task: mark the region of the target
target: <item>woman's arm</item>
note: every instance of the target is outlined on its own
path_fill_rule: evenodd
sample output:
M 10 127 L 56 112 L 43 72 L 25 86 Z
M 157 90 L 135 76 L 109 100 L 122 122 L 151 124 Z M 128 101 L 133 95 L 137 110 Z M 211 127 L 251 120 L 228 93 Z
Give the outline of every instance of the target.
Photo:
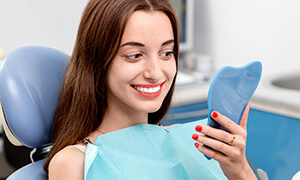
M 51 161 L 49 165 L 49 180 L 66 180 L 70 179 L 75 180 L 83 180 L 84 178 L 84 158 L 85 154 L 74 146 L 67 146 L 67 147 L 63 149 L 56 154 Z
M 218 161 L 224 173 L 228 179 L 232 179 L 236 180 L 243 179 L 252 180 L 257 179 L 254 173 L 250 167 L 246 158 L 245 151 L 246 147 L 246 143 L 247 131 L 246 129 L 249 109 L 250 105 L 248 104 L 241 119 L 240 124 L 238 125 L 228 118 L 217 112 L 212 112 L 211 117 L 217 122 L 230 132 L 228 132 L 213 128 L 209 126 L 204 126 L 196 128 L 204 135 L 193 135 L 193 138 L 199 142 L 195 144 L 200 152 Z M 212 148 L 205 147 L 207 146 Z

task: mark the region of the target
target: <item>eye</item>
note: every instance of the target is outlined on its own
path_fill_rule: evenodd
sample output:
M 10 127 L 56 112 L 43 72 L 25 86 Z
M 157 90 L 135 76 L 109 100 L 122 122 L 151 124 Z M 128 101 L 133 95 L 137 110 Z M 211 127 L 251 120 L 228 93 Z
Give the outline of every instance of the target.
M 140 57 L 141 59 L 143 55 L 139 53 L 138 54 L 126 55 L 125 58 L 132 61 L 136 61 L 140 59 Z
M 172 51 L 166 51 L 168 52 L 164 52 L 160 54 L 160 58 L 161 56 L 163 60 L 168 60 L 172 58 L 174 54 L 174 52 Z

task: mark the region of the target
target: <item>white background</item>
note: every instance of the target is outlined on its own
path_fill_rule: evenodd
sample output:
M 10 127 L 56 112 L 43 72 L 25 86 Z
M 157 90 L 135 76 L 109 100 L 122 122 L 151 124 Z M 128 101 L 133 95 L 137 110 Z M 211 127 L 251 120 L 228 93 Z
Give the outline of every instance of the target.
M 264 74 L 299 71 L 300 67 L 300 0 L 295 0 L 195 0 L 195 29 L 194 50 L 198 53 L 209 53 L 214 60 L 217 68 L 226 65 L 241 66 L 253 60 L 259 60 L 263 62 L 264 68 Z M 41 45 L 54 47 L 70 54 L 74 44 L 80 17 L 87 0 L 0 0 L 0 47 L 4 48 L 8 52 L 18 47 L 26 45 Z
M 76 36 L 78 27 L 82 12 L 88 0 L 0 0 L 0 47 L 4 48 L 8 52 L 18 47 L 26 45 L 42 45 L 56 48 L 70 54 L 72 51 Z
M 212 55 L 218 68 L 225 65 L 232 65 L 236 66 L 243 65 L 253 60 L 259 60 L 263 63 L 264 69 L 264 75 L 270 76 L 270 75 L 294 72 L 300 72 L 300 0 L 196 0 L 196 13 L 195 18 L 196 23 L 195 36 L 196 34 L 195 49 L 198 52 L 207 52 Z

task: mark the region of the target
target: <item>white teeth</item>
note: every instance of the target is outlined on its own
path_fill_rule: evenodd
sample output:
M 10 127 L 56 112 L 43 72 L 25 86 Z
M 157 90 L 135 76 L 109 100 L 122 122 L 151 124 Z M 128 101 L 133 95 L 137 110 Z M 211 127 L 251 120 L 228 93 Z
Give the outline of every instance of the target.
M 146 93 L 155 93 L 159 91 L 160 90 L 160 86 L 155 87 L 153 88 L 141 87 L 133 86 L 134 88 L 141 92 Z

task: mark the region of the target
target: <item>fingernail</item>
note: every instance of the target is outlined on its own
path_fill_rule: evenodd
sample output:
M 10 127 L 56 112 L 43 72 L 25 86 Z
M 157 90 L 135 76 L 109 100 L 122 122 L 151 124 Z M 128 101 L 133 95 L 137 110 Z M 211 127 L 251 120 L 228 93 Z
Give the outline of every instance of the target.
M 212 115 L 213 118 L 217 118 L 218 117 L 218 113 L 214 111 Z
M 201 125 L 197 125 L 195 128 L 196 131 L 201 132 L 202 130 L 202 126 Z
M 195 143 L 195 147 L 198 148 L 199 147 L 199 143 Z
M 198 140 L 198 136 L 199 137 L 197 134 L 193 134 L 192 137 L 194 140 Z

